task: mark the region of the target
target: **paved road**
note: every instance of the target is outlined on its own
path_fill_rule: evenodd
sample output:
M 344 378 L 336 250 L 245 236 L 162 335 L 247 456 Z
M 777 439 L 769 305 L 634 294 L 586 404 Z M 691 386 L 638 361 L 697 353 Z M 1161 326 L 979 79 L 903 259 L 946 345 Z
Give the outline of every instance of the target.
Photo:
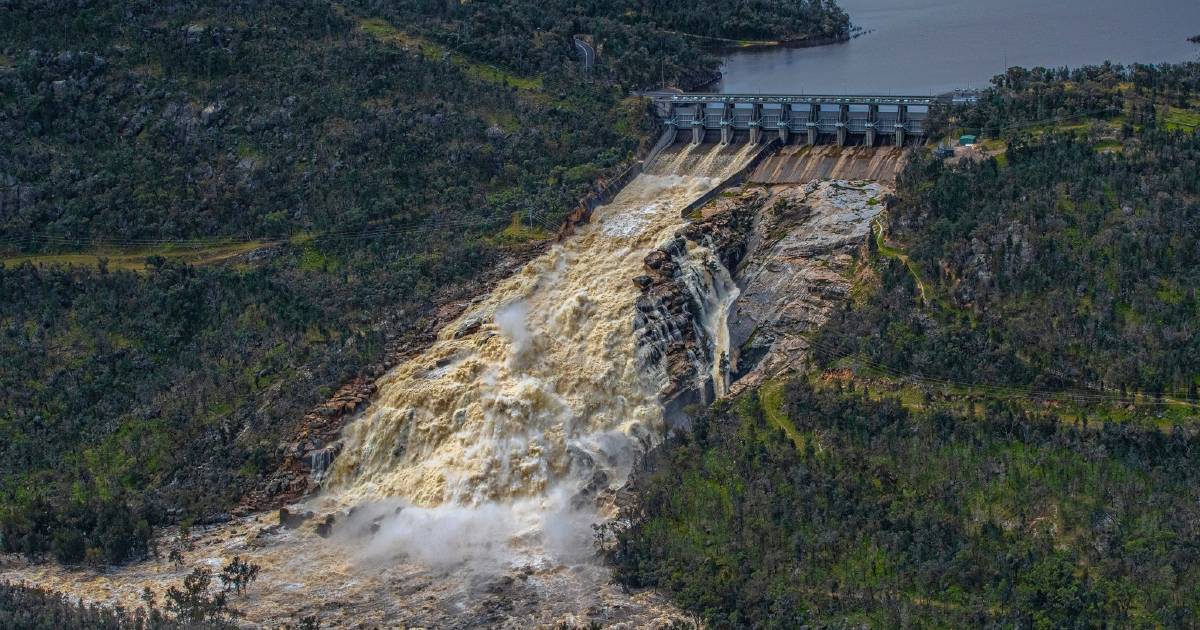
M 577 37 L 574 40 L 574 44 L 577 50 L 579 50 L 583 58 L 583 66 L 585 71 L 590 71 L 594 65 L 596 54 L 594 47 L 585 41 Z

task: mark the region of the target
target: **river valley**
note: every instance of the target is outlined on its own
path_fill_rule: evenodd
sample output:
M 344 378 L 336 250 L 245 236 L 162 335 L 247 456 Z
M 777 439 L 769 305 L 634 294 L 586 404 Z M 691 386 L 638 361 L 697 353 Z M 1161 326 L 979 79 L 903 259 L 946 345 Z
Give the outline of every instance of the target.
M 887 182 L 835 181 L 793 183 L 799 160 L 824 175 L 868 171 L 883 179 L 894 173 L 901 153 L 883 149 L 884 158 L 854 161 L 833 147 L 772 157 L 748 175 L 752 183 L 722 193 L 687 221 L 681 210 L 744 166 L 762 147 L 677 144 L 663 153 L 572 236 L 532 261 L 444 328 L 431 348 L 381 377 L 371 405 L 347 426 L 328 470 L 322 461 L 311 471 L 322 492 L 289 508 L 289 515 L 258 513 L 194 532 L 184 541 L 174 529 L 160 535 L 159 549 L 179 548 L 182 562 L 146 561 L 107 571 L 71 570 L 52 565 L 10 565 L 1 574 L 8 579 L 25 579 L 93 600 L 136 606 L 145 588 L 160 594 L 198 565 L 218 569 L 236 554 L 262 566 L 261 578 L 234 604 L 247 624 L 277 625 L 315 614 L 327 628 L 374 623 L 446 627 L 554 625 L 597 622 L 637 627 L 660 625 L 682 616 L 656 592 L 623 593 L 594 555 L 592 524 L 613 517 L 631 466 L 670 430 L 663 404 L 678 395 L 708 400 L 771 375 L 797 366 L 807 349 L 800 340 L 845 293 L 852 261 L 887 190 Z M 738 361 L 744 348 L 755 355 Z
M 335 3 L 37 2 L 6 2 L 0 67 L 0 401 L 0 630 L 420 628 L 544 629 L 1190 627 L 1200 608 L 1200 245 L 1200 1 L 873 0 L 605 3 L 340 1 Z

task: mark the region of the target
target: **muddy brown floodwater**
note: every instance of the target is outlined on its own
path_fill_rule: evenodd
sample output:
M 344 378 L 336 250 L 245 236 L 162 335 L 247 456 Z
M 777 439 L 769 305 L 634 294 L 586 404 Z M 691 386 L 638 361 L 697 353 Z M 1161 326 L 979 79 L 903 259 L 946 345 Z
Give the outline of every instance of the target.
M 160 595 L 197 566 L 218 571 L 235 555 L 261 566 L 259 579 L 232 602 L 243 625 L 275 627 L 314 614 L 325 627 L 553 627 L 560 623 L 636 628 L 660 626 L 685 617 L 660 593 L 623 591 L 594 553 L 592 525 L 615 516 L 618 493 L 636 459 L 662 441 L 666 430 L 661 394 L 670 387 L 669 375 L 644 355 L 650 345 L 679 341 L 663 331 L 635 327 L 645 256 L 669 241 L 684 248 L 674 260 L 696 307 L 694 317 L 709 347 L 688 352 L 696 375 L 719 396 L 803 366 L 809 352 L 806 338 L 848 294 L 855 257 L 890 188 L 886 182 L 836 179 L 792 184 L 796 178 L 892 174 L 902 154 L 885 148 L 877 154 L 790 150 L 762 163 L 746 186 L 718 195 L 701 215 L 752 201 L 759 209 L 747 256 L 734 270 L 725 269 L 716 241 L 682 243 L 683 209 L 747 163 L 759 148 L 681 145 L 666 151 L 575 234 L 526 265 L 444 328 L 430 348 L 380 378 L 372 404 L 343 431 L 341 454 L 323 481 L 322 494 L 288 509 L 312 517 L 282 526 L 278 513 L 253 514 L 216 527 L 196 528 L 179 565 L 156 559 L 97 571 L 9 560 L 0 565 L 0 579 L 24 580 L 88 600 L 137 607 L 145 587 Z M 160 550 L 178 543 L 177 529 L 160 533 Z M 755 355 L 756 367 L 738 360 Z
M 641 271 L 644 255 L 682 226 L 681 209 L 743 166 L 760 147 L 682 146 L 664 153 L 572 237 L 535 259 L 443 329 L 429 350 L 398 366 L 378 381 L 378 395 L 367 410 L 344 429 L 341 453 L 324 482 L 323 494 L 291 511 L 313 511 L 317 517 L 295 529 L 279 529 L 277 515 L 254 515 L 199 533 L 180 570 L 161 562 L 141 562 L 97 573 L 45 565 L 4 572 L 5 577 L 25 579 L 90 600 L 136 605 L 144 587 L 161 593 L 194 566 L 207 565 L 216 570 L 235 554 L 262 566 L 258 581 L 235 604 L 248 624 L 274 625 L 305 614 L 317 614 L 325 626 L 395 625 L 451 627 L 508 626 L 594 621 L 643 627 L 678 615 L 656 594 L 623 594 L 594 556 L 591 525 L 613 514 L 612 495 L 624 482 L 635 459 L 660 441 L 665 431 L 658 393 L 665 380 L 639 358 L 632 315 L 639 290 L 632 280 Z M 323 539 L 313 526 L 332 514 L 332 534 Z

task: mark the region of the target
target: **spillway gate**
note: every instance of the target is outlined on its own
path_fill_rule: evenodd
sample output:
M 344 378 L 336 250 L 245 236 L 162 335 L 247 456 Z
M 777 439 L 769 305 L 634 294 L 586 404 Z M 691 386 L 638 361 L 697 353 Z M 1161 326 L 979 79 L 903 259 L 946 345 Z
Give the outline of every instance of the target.
M 868 146 L 883 144 L 902 146 L 907 142 L 922 143 L 930 110 L 938 98 L 915 96 L 672 94 L 654 96 L 655 110 L 673 138 L 678 133 L 689 134 L 693 143 L 699 144 L 711 136 L 724 144 L 745 140 L 755 144 L 777 137 L 784 143 L 829 144 L 860 144 Z

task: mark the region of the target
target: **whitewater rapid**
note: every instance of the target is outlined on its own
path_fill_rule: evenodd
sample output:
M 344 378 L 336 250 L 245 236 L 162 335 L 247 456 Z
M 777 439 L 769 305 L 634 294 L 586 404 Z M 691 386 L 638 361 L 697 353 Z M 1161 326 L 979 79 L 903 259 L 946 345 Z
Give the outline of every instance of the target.
M 624 593 L 594 555 L 592 524 L 612 516 L 613 506 L 602 499 L 625 481 L 636 458 L 664 438 L 664 412 L 658 396 L 667 376 L 639 353 L 635 306 L 641 291 L 633 280 L 644 272 L 643 258 L 684 226 L 681 210 L 746 164 L 757 146 L 700 146 L 668 151 L 593 215 L 590 223 L 528 264 L 444 328 L 428 350 L 396 367 L 377 382 L 378 395 L 366 411 L 344 428 L 341 452 L 325 475 L 321 494 L 291 508 L 293 514 L 311 510 L 316 516 L 295 529 L 280 526 L 275 513 L 258 513 L 212 528 L 197 528 L 183 550 L 181 565 L 148 560 L 112 570 L 84 574 L 50 564 L 0 572 L 88 599 L 137 606 L 146 587 L 160 595 L 198 565 L 218 569 L 235 554 L 262 566 L 259 580 L 235 604 L 249 623 L 279 626 L 313 613 L 326 626 L 534 627 L 597 618 L 639 627 L 680 617 L 657 593 Z M 723 308 L 737 296 L 729 275 L 694 274 L 696 286 L 708 285 L 701 325 L 725 329 Z M 694 243 L 695 270 L 720 266 L 708 249 Z M 723 392 L 728 367 L 705 368 Z M 160 539 L 163 550 L 177 545 L 178 530 L 166 530 Z M 332 530 L 319 534 L 316 524 L 328 521 Z
M 659 442 L 665 430 L 659 395 L 665 376 L 639 358 L 634 327 L 634 306 L 640 291 L 631 279 L 643 272 L 643 258 L 685 223 L 680 210 L 743 166 L 756 147 L 689 146 L 661 158 L 594 213 L 590 224 L 527 265 L 442 330 L 429 350 L 392 370 L 377 383 L 379 394 L 369 410 L 344 430 L 344 445 L 326 481 L 326 494 L 346 506 L 378 501 L 397 502 L 405 508 L 383 525 L 397 530 L 392 538 L 410 554 L 423 554 L 442 523 L 457 542 L 452 556 L 470 556 L 484 548 L 494 550 L 515 538 L 542 554 L 556 531 L 577 530 L 562 541 L 560 552 L 586 543 L 590 521 L 575 514 L 581 507 L 580 493 L 615 488 L 625 481 L 636 458 Z M 403 543 L 421 533 L 422 549 Z

